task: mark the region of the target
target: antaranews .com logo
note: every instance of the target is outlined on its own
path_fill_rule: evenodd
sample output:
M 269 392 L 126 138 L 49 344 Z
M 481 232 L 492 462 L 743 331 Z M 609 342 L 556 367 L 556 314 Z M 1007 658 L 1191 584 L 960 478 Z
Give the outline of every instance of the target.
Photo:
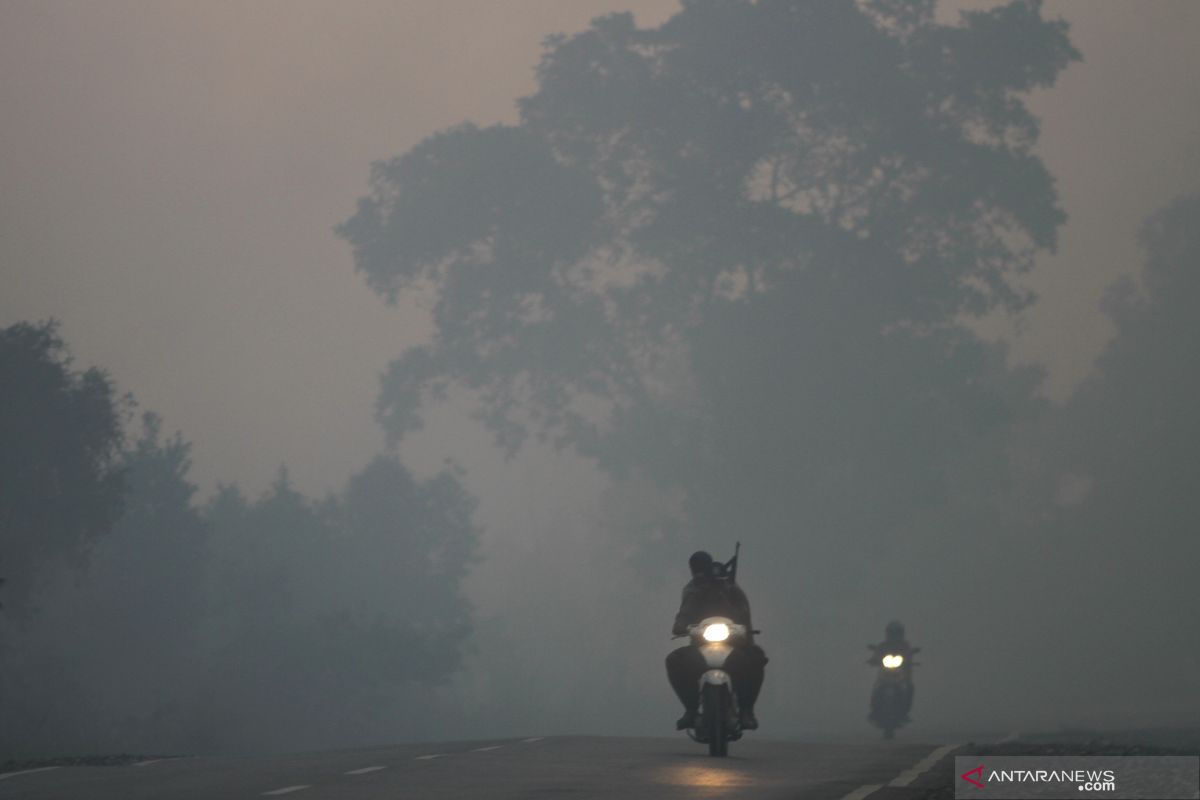
M 1094 797 L 1115 800 L 1169 800 L 1200 797 L 1200 758 L 1193 756 L 1116 756 L 1107 757 L 1057 756 L 968 756 L 955 757 L 955 797 L 959 800 L 1021 800 L 1025 798 L 1043 798 L 1047 800 Z
M 986 784 L 980 781 L 986 780 L 988 784 L 1037 783 L 1067 784 L 1078 783 L 1078 792 L 1116 792 L 1116 773 L 1113 769 L 1097 770 L 1041 770 L 1019 769 L 1002 770 L 992 769 L 985 774 L 985 765 L 981 764 L 975 768 L 963 773 L 960 777 L 978 788 L 984 788 Z

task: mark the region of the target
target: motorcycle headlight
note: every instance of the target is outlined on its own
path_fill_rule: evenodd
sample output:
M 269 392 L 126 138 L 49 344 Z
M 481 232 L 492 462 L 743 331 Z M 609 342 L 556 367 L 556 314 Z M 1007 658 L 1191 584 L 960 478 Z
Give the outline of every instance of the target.
M 709 642 L 722 642 L 728 639 L 730 632 L 728 625 L 721 623 L 715 623 L 706 626 L 703 632 L 703 638 Z
M 905 658 L 901 655 L 895 654 L 889 654 L 882 657 L 882 666 L 887 669 L 898 669 L 903 663 Z

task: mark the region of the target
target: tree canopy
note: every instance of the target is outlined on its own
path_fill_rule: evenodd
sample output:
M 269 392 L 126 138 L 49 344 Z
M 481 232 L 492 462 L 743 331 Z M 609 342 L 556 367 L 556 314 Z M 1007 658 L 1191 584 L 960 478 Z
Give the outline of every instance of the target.
M 938 24 L 931 2 L 691 2 L 659 28 L 638 29 L 628 13 L 599 18 L 582 34 L 550 38 L 538 71 L 538 90 L 520 102 L 520 124 L 480 129 L 468 123 L 434 135 L 400 157 L 373 165 L 370 192 L 339 231 L 353 247 L 357 271 L 385 298 L 422 293 L 432 305 L 434 329 L 429 342 L 404 352 L 386 374 L 378 407 L 381 420 L 397 440 L 422 424 L 422 411 L 454 389 L 467 391 L 500 445 L 514 452 L 530 434 L 576 450 L 615 476 L 637 476 L 685 493 L 691 524 L 718 532 L 751 522 L 779 530 L 823 518 L 826 531 L 859 532 L 948 497 L 966 472 L 1002 479 L 997 439 L 1030 402 L 1038 374 L 1008 369 L 1003 350 L 980 341 L 962 321 L 995 310 L 1019 311 L 1033 299 L 1020 280 L 1063 221 L 1051 178 L 1032 149 L 1039 131 L 1023 95 L 1049 84 L 1076 55 L 1063 22 L 1044 20 L 1036 1 L 963 14 L 959 25 Z M 982 442 L 994 460 L 973 454 Z

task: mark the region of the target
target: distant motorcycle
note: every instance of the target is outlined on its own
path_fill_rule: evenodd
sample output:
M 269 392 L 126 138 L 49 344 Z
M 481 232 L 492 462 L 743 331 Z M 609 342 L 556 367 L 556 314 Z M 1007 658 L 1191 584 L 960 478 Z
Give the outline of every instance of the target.
M 746 642 L 748 632 L 746 627 L 723 617 L 709 617 L 688 628 L 688 635 L 704 657 L 708 667 L 700 679 L 700 704 L 696 727 L 688 730 L 688 734 L 693 741 L 707 744 L 710 756 L 725 757 L 728 753 L 728 744 L 741 738 L 743 732 L 738 721 L 739 717 L 736 696 L 731 677 L 724 667 L 726 660 L 735 647 Z
M 868 663 L 878 664 L 879 669 L 871 695 L 871 710 L 869 719 L 882 730 L 884 739 L 893 739 L 895 731 L 909 722 L 913 693 L 913 686 L 911 676 L 912 658 L 921 648 L 913 648 L 907 653 L 893 652 L 884 646 L 868 645 L 875 653 Z

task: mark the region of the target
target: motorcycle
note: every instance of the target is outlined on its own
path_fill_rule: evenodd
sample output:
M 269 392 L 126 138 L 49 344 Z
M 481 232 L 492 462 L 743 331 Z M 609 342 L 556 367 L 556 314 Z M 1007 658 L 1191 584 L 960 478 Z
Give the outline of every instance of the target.
M 726 660 L 735 647 L 745 642 L 748 634 L 746 627 L 723 617 L 709 617 L 694 625 L 689 626 L 687 635 L 703 656 L 708 667 L 700 679 L 700 703 L 697 725 L 686 732 L 693 741 L 707 744 L 710 756 L 723 757 L 728 755 L 728 743 L 740 739 L 743 732 L 740 726 L 736 696 L 731 677 L 724 667 Z
M 896 730 L 910 721 L 908 714 L 911 708 L 913 689 L 911 678 L 911 669 L 915 662 L 906 664 L 921 648 L 912 648 L 907 656 L 876 645 L 868 645 L 876 653 L 868 662 L 879 665 L 879 670 L 871 695 L 871 712 L 868 718 L 883 731 L 883 738 L 892 739 Z

